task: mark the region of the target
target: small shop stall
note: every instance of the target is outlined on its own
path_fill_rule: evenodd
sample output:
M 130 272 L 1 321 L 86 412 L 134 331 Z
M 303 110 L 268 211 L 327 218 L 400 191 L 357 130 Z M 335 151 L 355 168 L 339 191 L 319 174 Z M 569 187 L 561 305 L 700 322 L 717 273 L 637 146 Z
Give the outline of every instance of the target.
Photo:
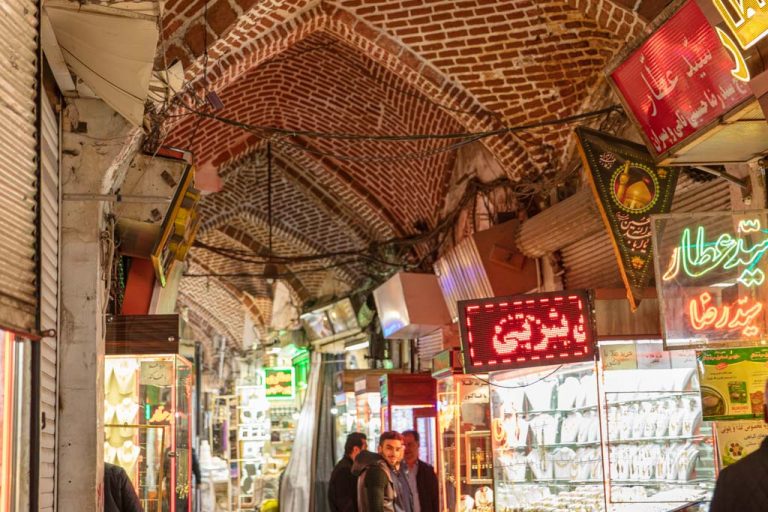
M 439 468 L 438 475 L 440 484 L 441 510 L 452 512 L 490 512 L 494 511 L 493 494 L 493 466 L 491 440 L 490 393 L 486 376 L 463 374 L 459 351 L 445 350 L 433 358 L 433 376 L 437 381 L 438 437 Z
M 388 373 L 381 376 L 379 381 L 381 401 L 381 425 L 382 431 L 394 430 L 400 432 L 407 430 L 416 430 L 420 436 L 420 449 L 419 458 L 435 467 L 437 460 L 436 429 L 436 382 L 429 374 L 422 374 Z
M 587 292 L 568 291 L 459 302 L 459 314 L 465 370 L 469 373 L 489 373 L 493 454 L 495 507 L 497 511 L 540 510 L 596 511 L 605 509 L 597 375 L 591 301 Z
M 270 433 L 271 424 L 269 414 L 269 404 L 266 398 L 266 389 L 263 383 L 263 376 L 257 372 L 257 378 L 261 383 L 253 385 L 236 386 L 238 420 L 237 429 L 237 462 L 239 479 L 238 496 L 240 509 L 254 508 L 261 500 L 263 486 L 257 484 L 264 473 L 266 461 L 266 444 L 270 439 Z
M 358 425 L 357 418 L 357 405 L 354 386 L 356 379 L 365 375 L 366 370 L 352 370 L 346 369 L 335 374 L 334 379 L 334 406 L 331 410 L 335 420 L 334 431 L 334 460 L 338 461 L 344 456 L 344 447 L 347 435 L 353 432 L 362 431 Z
M 190 427 L 192 366 L 190 362 L 175 354 L 162 355 L 146 354 L 142 355 L 106 355 L 105 360 L 105 389 L 104 422 L 105 430 L 104 461 L 121 466 L 125 470 L 137 491 L 144 510 L 148 512 L 179 512 L 192 510 L 189 497 L 191 474 L 191 432 Z
M 368 443 L 374 448 L 382 432 L 381 423 L 381 399 L 379 383 L 380 374 L 376 373 L 368 373 L 355 380 L 354 387 L 356 406 L 357 430 L 367 435 Z

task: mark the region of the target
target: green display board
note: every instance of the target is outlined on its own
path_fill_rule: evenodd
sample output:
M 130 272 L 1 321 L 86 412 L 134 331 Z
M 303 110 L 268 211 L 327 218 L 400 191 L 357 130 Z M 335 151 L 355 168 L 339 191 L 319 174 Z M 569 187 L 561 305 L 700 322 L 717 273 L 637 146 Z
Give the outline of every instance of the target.
M 269 400 L 291 400 L 295 398 L 296 389 L 295 374 L 293 367 L 287 368 L 265 368 L 264 371 L 266 391 L 266 398 Z

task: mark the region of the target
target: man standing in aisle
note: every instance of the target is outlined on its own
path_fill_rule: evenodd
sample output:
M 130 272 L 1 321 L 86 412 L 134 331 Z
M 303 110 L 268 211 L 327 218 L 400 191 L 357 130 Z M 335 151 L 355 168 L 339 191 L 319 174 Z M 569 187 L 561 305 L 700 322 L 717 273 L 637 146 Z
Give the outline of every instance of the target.
M 328 498 L 331 512 L 357 512 L 357 479 L 352 473 L 352 467 L 355 460 L 360 453 L 367 449 L 367 439 L 365 434 L 357 432 L 353 432 L 348 435 L 345 442 L 344 457 L 338 462 L 333 471 L 329 483 Z
M 408 430 L 402 433 L 404 441 L 404 464 L 408 482 L 414 500 L 414 512 L 439 512 L 438 481 L 433 466 L 419 459 L 420 437 L 418 431 Z
M 411 494 L 407 485 L 400 476 L 398 468 L 403 458 L 403 439 L 399 433 L 392 431 L 381 433 L 379 440 L 378 454 L 366 451 L 360 453 L 354 463 L 352 470 L 352 475 L 358 475 L 358 512 L 413 512 Z
M 711 505 L 710 512 L 763 512 L 768 510 L 768 438 L 764 438 L 758 450 L 722 470 L 719 475 Z M 768 397 L 768 382 L 765 383 L 763 412 L 764 416 L 764 421 L 768 423 Z

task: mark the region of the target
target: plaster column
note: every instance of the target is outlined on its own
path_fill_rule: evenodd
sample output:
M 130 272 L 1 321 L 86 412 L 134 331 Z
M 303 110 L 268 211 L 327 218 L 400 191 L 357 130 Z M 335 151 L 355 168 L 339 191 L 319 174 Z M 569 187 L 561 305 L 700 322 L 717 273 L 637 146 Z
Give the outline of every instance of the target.
M 104 255 L 111 235 L 106 218 L 110 204 L 94 200 L 67 200 L 67 194 L 102 194 L 111 192 L 116 183 L 120 183 L 128 163 L 138 147 L 140 133 L 100 100 L 77 100 L 70 103 L 65 111 L 61 175 L 63 196 L 61 230 L 61 314 L 59 360 L 58 472 L 58 511 L 101 512 L 103 497 L 104 310 L 107 298 L 104 270 L 107 264 Z

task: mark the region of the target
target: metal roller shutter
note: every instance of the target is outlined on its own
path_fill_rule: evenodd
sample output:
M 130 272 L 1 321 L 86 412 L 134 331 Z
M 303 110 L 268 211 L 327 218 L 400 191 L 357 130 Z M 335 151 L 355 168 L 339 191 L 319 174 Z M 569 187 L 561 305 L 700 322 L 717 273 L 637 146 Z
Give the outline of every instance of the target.
M 569 289 L 588 288 L 620 288 L 624 286 L 619 273 L 618 266 L 608 232 L 604 230 L 561 248 L 562 265 L 565 270 L 564 286 Z M 672 206 L 671 212 L 726 211 L 731 209 L 729 184 L 725 180 L 717 179 L 702 183 L 691 180 L 686 173 L 681 173 Z
M 43 94 L 41 100 L 41 176 L 40 207 L 40 317 L 42 330 L 58 329 L 59 295 L 59 216 L 60 196 L 59 173 L 59 148 L 60 126 L 58 117 L 49 102 L 47 96 Z M 40 355 L 40 427 L 39 511 L 53 511 L 55 502 L 55 472 L 57 372 L 57 338 L 47 337 L 41 340 Z
M 36 185 L 37 163 L 36 133 L 37 57 L 38 40 L 36 3 L 28 0 L 5 0 L 0 15 L 0 67 L 3 71 L 0 75 L 0 324 L 29 332 L 35 331 L 37 310 L 36 263 Z

